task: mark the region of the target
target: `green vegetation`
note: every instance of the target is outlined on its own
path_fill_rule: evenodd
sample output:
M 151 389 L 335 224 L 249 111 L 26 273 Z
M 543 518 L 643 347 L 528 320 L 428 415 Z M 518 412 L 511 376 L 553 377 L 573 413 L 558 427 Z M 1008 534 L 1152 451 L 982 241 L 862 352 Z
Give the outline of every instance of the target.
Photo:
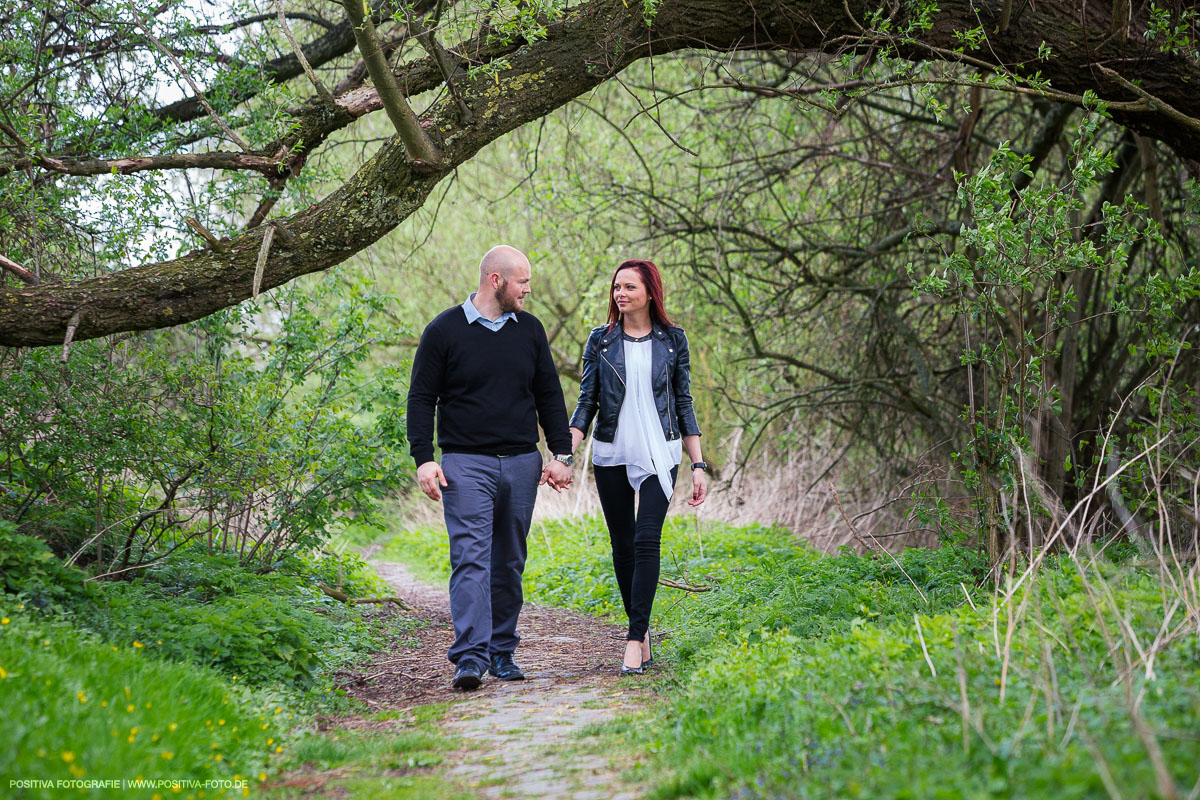
M 150 655 L 140 641 L 117 645 L 82 632 L 66 620 L 46 616 L 18 602 L 6 606 L 0 645 L 0 695 L 4 701 L 6 723 L 0 730 L 0 761 L 6 789 L 10 780 L 244 780 L 254 783 L 263 780 L 283 751 L 288 731 L 296 722 L 285 701 L 263 690 L 245 689 L 204 668 L 185 663 L 171 663 Z M 63 789 L 30 789 L 20 797 L 63 797 Z M 240 791 L 210 792 L 209 796 L 242 796 Z M 111 796 L 111 791 L 98 790 L 78 796 Z M 130 792 L 128 796 L 152 796 L 147 792 Z M 169 796 L 170 787 L 163 787 L 159 796 Z
M 184 547 L 127 582 L 85 582 L 83 570 L 64 566 L 39 539 L 14 533 L 11 524 L 0 522 L 5 588 L 0 643 L 0 683 L 9 724 L 0 729 L 0 759 L 4 780 L 232 780 L 255 785 L 281 770 L 305 763 L 289 752 L 294 743 L 305 742 L 312 715 L 344 709 L 347 703 L 328 677 L 332 671 L 356 663 L 417 623 L 404 617 L 391 617 L 386 624 L 365 620 L 360 611 L 326 597 L 317 584 L 339 586 L 352 595 L 377 594 L 381 584 L 356 555 L 289 555 L 271 573 L 254 573 L 238 563 L 236 554 L 208 554 L 200 546 Z M 395 742 L 393 752 L 427 750 L 428 741 Z M 57 797 L 56 790 L 31 787 L 25 797 Z
M 928 798 L 1162 796 L 1168 783 L 1190 789 L 1200 754 L 1194 721 L 1200 710 L 1200 647 L 1182 606 L 1198 589 L 1172 572 L 1114 562 L 1109 558 L 1062 557 L 1004 580 L 996 593 L 978 587 L 988 573 L 985 557 L 957 546 L 860 557 L 846 550 L 830 557 L 788 542 L 785 532 L 761 527 L 738 529 L 675 515 L 665 533 L 663 573 L 714 589 L 692 595 L 661 587 L 651 627 L 671 632 L 660 652 L 671 663 L 672 675 L 659 683 L 665 701 L 620 728 L 620 742 L 635 738 L 649 754 L 642 773 L 658 797 Z M 531 538 L 526 587 L 529 600 L 603 613 L 620 612 L 602 522 L 592 519 L 547 521 Z M 393 555 L 415 559 L 431 572 L 444 571 L 444 549 L 437 529 L 423 529 L 395 538 L 388 548 Z

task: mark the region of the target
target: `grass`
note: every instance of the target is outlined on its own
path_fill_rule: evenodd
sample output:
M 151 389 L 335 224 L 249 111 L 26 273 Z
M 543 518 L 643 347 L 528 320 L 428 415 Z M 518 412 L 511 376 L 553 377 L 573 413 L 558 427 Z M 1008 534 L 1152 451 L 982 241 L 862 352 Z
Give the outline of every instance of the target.
M 1050 559 L 1039 568 L 1003 578 L 1000 588 L 977 588 L 987 567 L 978 554 L 958 548 L 907 551 L 898 557 L 818 554 L 773 528 L 699 525 L 690 517 L 672 517 L 664 534 L 664 574 L 684 584 L 713 589 L 695 594 L 660 588 L 652 625 L 672 635 L 658 651 L 672 666 L 671 676 L 655 679 L 664 701 L 607 727 L 614 753 L 640 747 L 645 754 L 637 775 L 653 787 L 651 797 L 826 798 L 1179 798 L 1200 796 L 1200 648 L 1197 568 L 1144 568 L 1084 554 Z M 597 518 L 549 521 L 532 531 L 525 586 L 528 600 L 619 617 L 604 527 Z M 448 570 L 444 530 L 424 528 L 394 539 L 386 552 L 442 579 Z
M 6 614 L 0 639 L 0 684 L 7 722 L 0 729 L 0 781 L 10 789 L 9 780 L 196 780 L 225 779 L 254 783 L 262 780 L 283 751 L 283 741 L 294 722 L 269 693 L 237 687 L 202 666 L 166 663 L 146 654 L 143 647 L 112 645 L 58 620 L 17 605 Z M 22 797 L 62 798 L 62 788 L 27 788 Z M 208 796 L 243 796 L 241 789 Z
M 315 715 L 347 710 L 349 702 L 332 682 L 331 671 L 355 663 L 390 640 L 400 640 L 419 622 L 398 616 L 368 622 L 360 610 L 335 602 L 315 587 L 317 583 L 340 585 L 353 595 L 378 593 L 378 580 L 354 557 L 293 557 L 268 575 L 246 571 L 231 558 L 186 549 L 127 583 L 84 583 L 81 570 L 63 567 L 38 540 L 0 530 L 0 542 L 14 545 L 5 549 L 5 589 L 0 614 L 0 691 L 7 723 L 0 727 L 0 786 L 15 789 L 8 781 L 29 781 L 20 787 L 21 798 L 61 797 L 68 788 L 57 781 L 118 781 L 130 796 L 230 797 L 247 795 L 292 763 L 292 748 L 313 746 L 309 733 Z M 410 772 L 428 768 L 430 737 L 405 735 L 390 743 L 360 743 L 354 757 Z M 124 781 L 180 781 L 180 786 L 130 787 Z M 227 781 L 214 787 L 188 783 L 210 780 Z M 114 790 L 96 787 L 89 792 L 98 796 Z

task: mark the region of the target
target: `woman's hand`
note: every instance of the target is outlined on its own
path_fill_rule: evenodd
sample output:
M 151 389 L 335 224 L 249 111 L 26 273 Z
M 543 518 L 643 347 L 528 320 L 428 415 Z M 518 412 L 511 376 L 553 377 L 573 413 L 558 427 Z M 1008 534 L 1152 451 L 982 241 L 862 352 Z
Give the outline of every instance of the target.
M 703 503 L 707 496 L 706 477 L 705 471 L 701 468 L 697 468 L 692 470 L 693 496 L 687 503 L 691 506 L 698 506 Z
M 574 427 L 570 427 L 569 429 L 571 436 L 571 452 L 575 453 L 579 445 L 585 437 L 584 433 L 581 429 Z

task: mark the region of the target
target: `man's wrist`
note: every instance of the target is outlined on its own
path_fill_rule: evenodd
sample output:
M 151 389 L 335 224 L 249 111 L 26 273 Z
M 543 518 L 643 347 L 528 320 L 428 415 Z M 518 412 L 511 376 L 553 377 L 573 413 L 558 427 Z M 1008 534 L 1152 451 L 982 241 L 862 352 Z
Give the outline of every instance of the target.
M 573 467 L 574 463 L 574 458 L 573 454 L 568 453 L 566 454 L 553 454 L 552 459 L 568 467 Z

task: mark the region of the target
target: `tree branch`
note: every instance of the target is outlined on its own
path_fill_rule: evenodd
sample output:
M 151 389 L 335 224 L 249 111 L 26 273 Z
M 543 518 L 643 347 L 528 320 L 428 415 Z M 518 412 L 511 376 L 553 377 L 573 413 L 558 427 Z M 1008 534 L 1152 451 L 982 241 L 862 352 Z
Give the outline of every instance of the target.
M 355 37 L 364 62 L 385 110 L 407 152 L 414 163 L 434 167 L 442 161 L 441 153 L 422 128 L 420 122 L 408 104 L 384 55 L 372 21 L 365 12 L 362 0 L 344 0 L 344 5 L 352 23 Z
M 40 282 L 35 274 L 31 271 L 23 267 L 4 256 L 0 254 L 0 268 L 7 270 L 16 276 L 26 284 L 34 286 L 38 285 Z
M 257 155 L 224 151 L 200 153 L 184 153 L 153 156 L 137 156 L 114 159 L 97 159 L 42 156 L 16 159 L 6 163 L 0 163 L 0 178 L 15 170 L 21 170 L 31 166 L 38 166 L 48 171 L 71 176 L 91 176 L 111 174 L 132 174 L 137 172 L 182 169 L 201 169 L 246 170 L 259 172 L 268 177 L 275 177 L 287 169 L 287 165 L 271 158 Z

